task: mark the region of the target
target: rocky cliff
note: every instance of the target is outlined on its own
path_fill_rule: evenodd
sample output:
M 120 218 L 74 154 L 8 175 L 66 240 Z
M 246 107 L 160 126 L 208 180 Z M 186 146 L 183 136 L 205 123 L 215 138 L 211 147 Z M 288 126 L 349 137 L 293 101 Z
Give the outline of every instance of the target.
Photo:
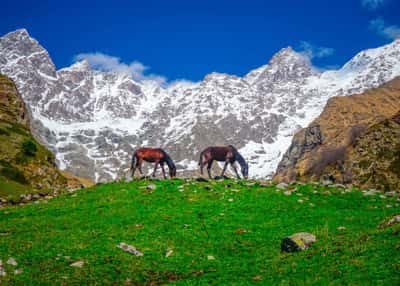
M 67 188 L 69 184 L 76 184 L 72 181 L 68 181 L 56 168 L 54 155 L 37 142 L 30 132 L 29 125 L 29 113 L 12 80 L 0 74 L 0 177 L 0 197 L 5 198 L 14 198 L 18 195 L 39 191 L 55 191 Z
M 361 186 L 391 189 L 397 188 L 400 181 L 400 177 L 396 170 L 398 158 L 399 126 L 398 120 L 400 108 L 400 78 L 396 78 L 378 88 L 371 89 L 364 93 L 355 95 L 334 97 L 330 99 L 320 116 L 311 123 L 308 127 L 301 130 L 294 136 L 292 143 L 279 164 L 274 179 L 279 181 L 328 179 L 342 183 L 355 183 Z

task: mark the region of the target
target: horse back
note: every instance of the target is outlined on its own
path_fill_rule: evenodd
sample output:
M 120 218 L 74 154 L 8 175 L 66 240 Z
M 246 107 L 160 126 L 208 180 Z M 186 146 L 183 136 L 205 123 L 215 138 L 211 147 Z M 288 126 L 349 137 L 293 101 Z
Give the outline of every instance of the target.
M 226 161 L 226 160 L 234 157 L 233 154 L 232 150 L 229 147 L 225 146 L 211 146 L 213 147 L 209 147 L 204 150 L 204 154 L 208 155 L 208 156 L 214 160 L 219 161 Z
M 150 162 L 162 161 L 165 157 L 165 152 L 160 148 L 149 148 L 145 147 L 147 148 L 140 148 L 135 151 L 135 153 L 136 157 L 145 161 Z

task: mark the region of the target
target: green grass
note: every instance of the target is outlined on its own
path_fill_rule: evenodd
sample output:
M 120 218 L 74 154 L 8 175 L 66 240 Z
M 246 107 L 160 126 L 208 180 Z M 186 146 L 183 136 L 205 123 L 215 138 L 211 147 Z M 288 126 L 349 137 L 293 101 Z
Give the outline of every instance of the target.
M 17 260 L 18 267 L 6 266 L 7 276 L 0 278 L 0 285 L 126 285 L 129 278 L 132 285 L 300 285 L 400 285 L 400 229 L 399 224 L 385 229 L 376 228 L 381 222 L 400 211 L 399 202 L 394 198 L 381 198 L 377 196 L 364 196 L 358 191 L 345 192 L 331 188 L 324 188 L 311 185 L 297 186 L 299 192 L 287 196 L 273 186 L 263 188 L 257 183 L 249 187 L 245 181 L 231 181 L 203 183 L 193 181 L 170 180 L 166 181 L 135 181 L 128 183 L 104 184 L 72 194 L 63 195 L 46 203 L 33 204 L 22 207 L 8 207 L 0 210 L 0 258 L 3 262 L 11 256 Z M 317 242 L 307 251 L 287 254 L 280 253 L 280 242 L 285 236 L 302 231 L 311 232 L 317 236 Z M 144 257 L 136 257 L 115 247 L 121 242 L 131 244 L 144 253 Z M 86 262 L 82 268 L 70 267 L 71 263 L 80 260 Z M 157 184 L 157 189 L 150 193 L 145 187 L 151 183 Z M 23 273 L 18 275 L 10 273 L 17 268 L 22 268 Z M 165 256 L 168 248 L 174 250 L 169 257 Z M 344 226 L 346 230 L 338 230 L 338 226 Z M 215 260 L 208 260 L 210 254 Z

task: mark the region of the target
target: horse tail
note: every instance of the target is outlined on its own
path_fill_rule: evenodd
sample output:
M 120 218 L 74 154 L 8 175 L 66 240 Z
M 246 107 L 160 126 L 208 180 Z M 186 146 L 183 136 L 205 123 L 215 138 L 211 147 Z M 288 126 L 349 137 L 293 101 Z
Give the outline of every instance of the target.
M 202 166 L 203 162 L 202 158 L 203 160 L 204 151 L 205 153 L 204 149 L 200 154 L 198 165 L 201 166 Z

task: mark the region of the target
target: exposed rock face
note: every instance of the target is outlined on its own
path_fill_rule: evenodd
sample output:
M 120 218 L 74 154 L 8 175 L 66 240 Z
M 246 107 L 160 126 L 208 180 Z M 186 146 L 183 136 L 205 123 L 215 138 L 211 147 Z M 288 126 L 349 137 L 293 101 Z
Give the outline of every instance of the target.
M 28 127 L 28 112 L 12 80 L 0 74 L 0 175 L 1 188 L 7 188 L 0 190 L 2 195 L 11 193 L 8 189 L 23 189 L 56 190 L 68 187 L 67 179 L 60 174 L 54 164 L 54 156 L 36 141 L 32 136 Z
M 274 171 L 284 152 L 289 146 L 294 133 L 311 122 L 322 110 L 327 100 L 334 95 L 348 95 L 378 86 L 400 74 L 400 41 L 378 48 L 361 52 L 339 70 L 322 72 L 315 70 L 306 58 L 289 47 L 281 50 L 265 65 L 250 72 L 243 77 L 212 72 L 199 83 L 178 82 L 165 87 L 154 81 L 148 80 L 140 82 L 134 81 L 129 75 L 94 71 L 85 60 L 57 71 L 46 50 L 24 30 L 18 30 L 0 38 L 0 70 L 15 81 L 25 101 L 32 110 L 33 120 L 31 124 L 36 135 L 55 153 L 58 166 L 80 176 L 91 178 L 97 181 L 109 181 L 127 175 L 131 153 L 139 146 L 162 146 L 177 163 L 178 171 L 190 172 L 197 169 L 199 151 L 210 145 L 234 144 L 250 163 L 249 176 L 254 177 L 269 177 Z
M 399 112 L 392 118 L 386 119 L 379 123 L 372 126 L 366 130 L 365 134 L 360 137 L 352 148 L 348 149 L 347 159 L 344 163 L 344 169 L 352 175 L 352 182 L 363 187 L 368 188 L 373 187 L 385 191 L 395 191 L 399 192 L 400 188 L 400 105 Z
M 330 99 L 321 115 L 306 128 L 298 132 L 294 137 L 292 144 L 284 156 L 277 169 L 274 179 L 280 181 L 290 181 L 296 179 L 311 180 L 318 180 L 328 178 L 340 183 L 353 183 L 365 187 L 372 187 L 385 190 L 400 188 L 400 175 L 396 167 L 400 159 L 400 125 L 398 121 L 400 109 L 400 78 L 396 78 L 380 87 L 361 94 L 343 97 L 335 97 Z

